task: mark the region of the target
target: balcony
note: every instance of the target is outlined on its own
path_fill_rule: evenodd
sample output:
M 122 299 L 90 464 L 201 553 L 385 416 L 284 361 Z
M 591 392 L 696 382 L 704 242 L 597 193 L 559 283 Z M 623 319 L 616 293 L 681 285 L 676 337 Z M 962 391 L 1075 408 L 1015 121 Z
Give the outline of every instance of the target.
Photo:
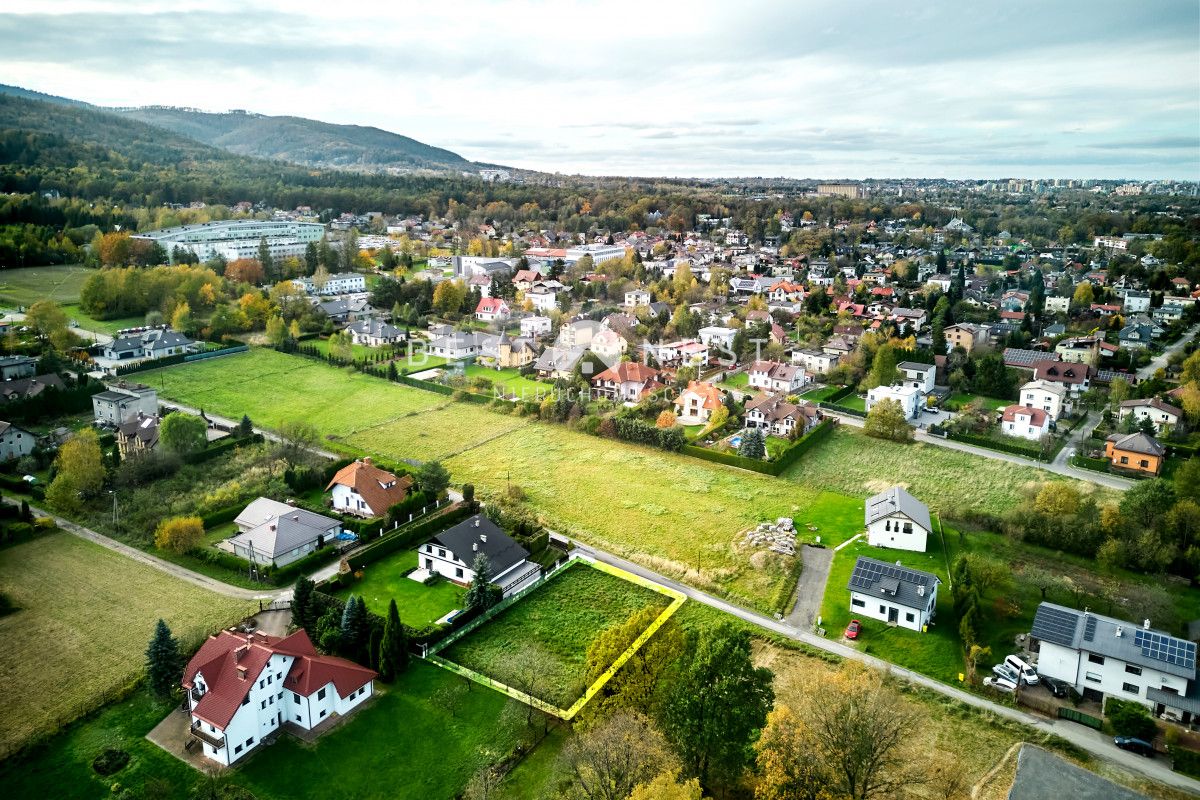
M 223 736 L 217 736 L 203 730 L 202 725 L 199 721 L 194 721 L 190 727 L 189 731 L 190 735 L 203 742 L 219 749 L 225 747 L 225 741 Z

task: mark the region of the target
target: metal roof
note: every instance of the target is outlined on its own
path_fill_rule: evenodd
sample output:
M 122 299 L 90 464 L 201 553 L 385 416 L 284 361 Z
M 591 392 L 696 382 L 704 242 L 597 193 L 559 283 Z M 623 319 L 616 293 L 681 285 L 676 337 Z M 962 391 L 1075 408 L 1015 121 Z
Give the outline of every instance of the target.
M 878 520 L 896 513 L 903 515 L 929 532 L 931 528 L 930 516 L 927 506 L 902 488 L 897 486 L 867 499 L 865 506 L 865 524 L 869 525 Z
M 867 557 L 861 555 L 857 560 L 848 584 L 849 590 L 878 597 L 883 597 L 896 604 L 917 609 L 927 608 L 930 597 L 940 580 L 936 575 Z
M 1081 651 L 1115 658 L 1127 663 L 1155 669 L 1165 673 L 1191 679 L 1196 677 L 1196 644 L 1162 632 L 1110 617 L 1089 612 L 1084 612 L 1044 601 L 1037 608 L 1030 635 L 1039 640 Z

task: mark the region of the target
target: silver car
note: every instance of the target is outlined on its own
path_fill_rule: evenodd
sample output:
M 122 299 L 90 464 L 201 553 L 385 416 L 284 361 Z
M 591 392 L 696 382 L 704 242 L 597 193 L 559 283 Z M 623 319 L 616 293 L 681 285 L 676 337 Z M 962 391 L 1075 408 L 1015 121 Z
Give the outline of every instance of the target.
M 1016 685 L 1020 683 L 1020 675 L 1007 664 L 1001 663 L 994 666 L 992 671 L 995 676 L 1008 681 Z

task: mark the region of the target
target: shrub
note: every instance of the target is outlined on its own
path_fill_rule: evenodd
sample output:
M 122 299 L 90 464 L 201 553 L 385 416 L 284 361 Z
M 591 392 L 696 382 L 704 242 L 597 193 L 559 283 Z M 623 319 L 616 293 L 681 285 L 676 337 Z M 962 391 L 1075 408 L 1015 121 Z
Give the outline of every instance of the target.
M 115 748 L 106 748 L 92 761 L 92 766 L 95 772 L 102 776 L 109 776 L 115 774 L 126 766 L 130 760 L 130 756 L 126 751 Z
M 1109 698 L 1105 704 L 1104 711 L 1106 719 L 1115 735 L 1137 738 L 1152 742 L 1157 733 L 1157 726 L 1148 709 L 1140 703 Z

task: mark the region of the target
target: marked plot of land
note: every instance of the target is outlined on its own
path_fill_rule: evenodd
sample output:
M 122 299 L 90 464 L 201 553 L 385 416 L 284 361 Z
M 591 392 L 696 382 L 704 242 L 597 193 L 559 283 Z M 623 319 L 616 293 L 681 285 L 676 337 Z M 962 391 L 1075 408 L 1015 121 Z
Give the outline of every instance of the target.
M 544 657 L 546 668 L 541 699 L 560 708 L 567 708 L 586 691 L 587 666 L 586 658 L 589 647 L 604 630 L 624 622 L 634 613 L 646 607 L 666 609 L 672 599 L 653 590 L 630 582 L 580 562 L 563 571 L 483 625 L 439 654 L 442 658 L 510 686 L 520 686 L 521 680 L 515 670 L 516 654 L 524 648 L 531 648 Z

